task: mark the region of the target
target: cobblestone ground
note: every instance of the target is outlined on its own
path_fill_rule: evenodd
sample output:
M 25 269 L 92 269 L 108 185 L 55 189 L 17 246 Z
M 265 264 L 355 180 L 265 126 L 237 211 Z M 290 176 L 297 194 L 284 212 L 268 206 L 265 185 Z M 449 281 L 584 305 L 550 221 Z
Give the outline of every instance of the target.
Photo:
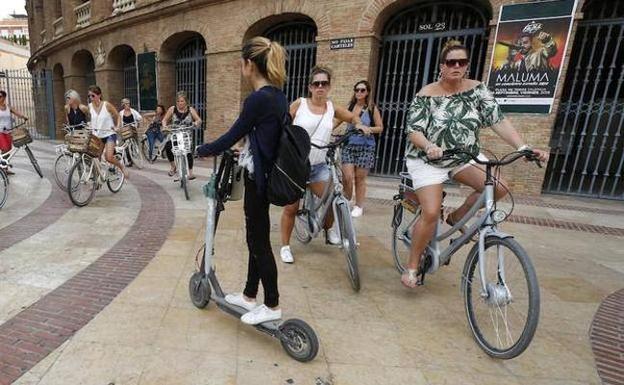
M 25 156 L 16 160 L 7 204 L 0 212 L 0 384 L 43 384 L 144 385 L 167 384 L 354 384 L 575 384 L 624 383 L 624 292 L 620 291 L 624 281 L 624 207 L 623 203 L 550 197 L 519 198 L 513 215 L 503 228 L 527 248 L 538 273 L 542 298 L 540 324 L 533 342 L 523 356 L 507 361 L 492 360 L 476 346 L 467 325 L 459 284 L 467 248 L 459 252 L 448 267 L 427 278 L 427 285 L 416 292 L 403 289 L 391 259 L 390 242 L 391 199 L 395 182 L 373 179 L 369 183 L 369 202 L 363 217 L 357 220 L 362 291 L 354 294 L 348 282 L 342 252 L 318 239 L 305 247 L 294 242 L 295 265 L 278 264 L 282 306 L 286 317 L 304 318 L 316 330 L 322 345 L 315 361 L 303 365 L 287 357 L 277 342 L 210 306 L 203 310 L 194 309 L 187 295 L 188 278 L 195 269 L 195 255 L 202 243 L 205 205 L 199 189 L 209 173 L 209 163 L 200 160 L 196 169 L 199 178 L 191 183 L 192 201 L 185 201 L 181 190 L 166 174 L 167 163 L 162 160 L 142 171 L 132 170 L 130 180 L 117 195 L 102 188 L 88 207 L 77 209 L 54 183 L 51 171 L 54 155 L 51 143 L 34 143 L 34 151 L 44 169 L 45 179 L 37 178 Z M 240 291 L 246 275 L 246 253 L 241 203 L 230 202 L 223 216 L 216 237 L 217 271 L 223 287 Z M 274 250 L 278 252 L 279 209 L 272 209 Z M 463 190 L 451 190 L 446 204 L 458 205 Z

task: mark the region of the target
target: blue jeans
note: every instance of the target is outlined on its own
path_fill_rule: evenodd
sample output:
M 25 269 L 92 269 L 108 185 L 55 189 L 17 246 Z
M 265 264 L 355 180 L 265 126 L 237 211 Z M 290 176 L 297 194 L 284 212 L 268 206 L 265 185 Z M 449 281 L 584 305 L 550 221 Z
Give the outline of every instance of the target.
M 158 131 L 154 130 L 148 130 L 146 134 L 148 142 L 149 148 L 149 156 L 151 159 L 153 151 L 153 150 L 156 140 L 160 141 L 161 143 L 164 139 L 164 135 L 159 129 Z

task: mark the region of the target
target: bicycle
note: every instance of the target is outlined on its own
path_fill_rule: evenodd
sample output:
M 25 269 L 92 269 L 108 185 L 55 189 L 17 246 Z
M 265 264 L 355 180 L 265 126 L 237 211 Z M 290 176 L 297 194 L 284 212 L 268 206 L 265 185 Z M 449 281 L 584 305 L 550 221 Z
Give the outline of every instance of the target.
M 171 134 L 169 130 L 161 130 L 163 137 L 163 141 L 156 140 L 152 151 L 152 155 L 150 158 L 149 151 L 149 143 L 146 137 L 142 138 L 141 143 L 141 148 L 144 157 L 148 162 L 152 164 L 160 157 L 164 157 L 165 153 L 165 147 L 168 141 L 169 142 L 171 138 Z
M 188 189 L 188 163 L 187 154 L 192 153 L 192 135 L 191 130 L 193 130 L 195 126 L 175 126 L 171 126 L 170 138 L 172 145 L 172 152 L 174 156 L 175 165 L 177 170 L 181 188 L 183 189 L 186 200 L 190 200 L 190 197 Z
M 539 287 L 535 270 L 527 253 L 511 235 L 502 232 L 497 228 L 509 215 L 496 207 L 494 196 L 496 179 L 491 168 L 508 165 L 522 157 L 542 166 L 531 150 L 512 152 L 499 160 L 483 161 L 467 151 L 457 149 L 445 151 L 442 159 L 450 159 L 453 155 L 463 154 L 468 155 L 478 164 L 485 166 L 486 181 L 484 190 L 477 201 L 463 218 L 456 223 L 446 232 L 442 231 L 443 219 L 438 220 L 433 238 L 424 251 L 420 266 L 421 282 L 426 274 L 435 273 L 441 266 L 449 263 L 452 255 L 478 235 L 478 239 L 468 254 L 461 277 L 461 288 L 464 299 L 464 305 L 469 325 L 477 344 L 490 356 L 501 359 L 511 359 L 521 354 L 531 342 L 538 324 L 540 304 Z M 408 261 L 411 244 L 412 228 L 420 213 L 418 203 L 410 198 L 412 182 L 408 173 L 400 173 L 401 181 L 398 194 L 394 197 L 395 203 L 392 224 L 392 252 L 397 270 L 402 274 Z M 524 284 L 510 285 L 517 281 L 512 273 L 520 270 Z M 522 324 L 521 333 L 514 333 L 509 329 L 516 324 Z M 442 250 L 440 243 L 449 238 L 451 244 Z M 484 209 L 472 223 L 467 224 L 483 207 Z M 458 238 L 450 239 L 458 231 L 462 233 Z M 520 315 L 512 324 L 511 317 L 515 315 Z M 493 326 L 493 331 L 486 330 L 488 324 Z M 522 313 L 521 305 L 526 305 L 526 312 Z M 517 262 L 519 267 L 510 264 Z
M 39 176 L 43 179 L 43 174 L 39 165 L 32 151 L 28 146 L 33 140 L 28 131 L 24 126 L 26 122 L 26 120 L 12 129 L 13 141 L 13 145 L 11 149 L 4 153 L 0 151 L 0 156 L 8 165 L 8 167 L 12 167 L 10 162 L 17 152 L 23 147 L 33 167 Z
M 121 151 L 124 164 L 127 166 L 131 164 L 135 166 L 139 169 L 143 169 L 145 160 L 143 152 L 139 144 L 137 131 L 135 123 L 129 123 L 121 126 L 118 131 L 119 140 L 122 144 L 116 147 Z
M 67 192 L 73 204 L 79 207 L 83 207 L 90 203 L 96 192 L 105 182 L 112 193 L 120 192 L 124 182 L 125 177 L 122 171 L 117 167 L 109 163 L 104 160 L 100 160 L 105 145 L 101 139 L 97 138 L 91 133 L 86 138 L 84 146 L 80 151 L 78 159 L 69 172 L 67 183 Z M 115 157 L 120 161 L 122 160 L 122 156 L 116 150 Z M 87 132 L 92 131 L 88 128 Z
M 355 131 L 351 131 L 346 134 L 336 141 L 325 146 L 311 145 L 318 149 L 327 149 L 326 161 L 330 169 L 331 178 L 322 195 L 319 199 L 307 188 L 295 221 L 295 236 L 301 243 L 306 244 L 316 237 L 323 228 L 324 221 L 330 207 L 338 224 L 341 241 L 341 247 L 345 255 L 347 263 L 347 270 L 351 285 L 354 291 L 358 292 L 361 286 L 359 273 L 357 247 L 355 230 L 351 218 L 348 201 L 343 194 L 343 186 L 341 180 L 341 173 L 336 154 L 337 148 L 349 138 Z
M 0 209 L 3 207 L 7 200 L 8 196 L 8 190 L 9 180 L 5 170 L 8 168 L 8 163 L 4 159 L 0 159 Z
M 54 164 L 54 177 L 57 184 L 62 191 L 67 191 L 67 179 L 71 168 L 75 163 L 79 157 L 78 153 L 70 151 L 67 143 L 63 143 L 55 146 L 55 153 L 58 155 Z M 76 130 L 80 130 L 89 127 L 84 123 L 76 125 L 64 125 L 63 129 L 69 136 Z

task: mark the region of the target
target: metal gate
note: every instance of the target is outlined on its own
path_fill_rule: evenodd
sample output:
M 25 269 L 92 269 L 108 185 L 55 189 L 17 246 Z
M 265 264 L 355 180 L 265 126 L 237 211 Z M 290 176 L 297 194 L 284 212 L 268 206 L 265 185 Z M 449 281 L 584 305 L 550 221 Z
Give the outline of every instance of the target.
M 29 118 L 27 125 L 32 137 L 38 140 L 55 138 L 55 120 L 53 100 L 53 93 L 52 72 L 48 70 L 42 70 L 31 73 L 26 69 L 20 69 L 16 70 L 8 70 L 0 71 L 0 89 L 7 91 L 7 104 L 24 115 Z
M 379 138 L 373 172 L 378 175 L 396 176 L 403 168 L 403 160 L 406 142 L 404 131 L 404 123 L 407 111 L 415 95 L 423 86 L 436 80 L 439 72 L 439 54 L 445 42 L 450 39 L 460 40 L 469 48 L 471 56 L 470 72 L 471 78 L 480 79 L 483 70 L 488 40 L 488 24 L 489 16 L 481 9 L 473 5 L 461 2 L 430 2 L 416 5 L 394 16 L 386 25 L 383 32 L 375 93 L 377 105 L 380 109 L 384 124 L 384 132 Z
M 187 95 L 190 105 L 194 107 L 204 123 L 206 119 L 206 59 L 205 55 L 206 45 L 202 37 L 197 36 L 189 40 L 178 49 L 175 61 L 176 77 L 176 91 L 184 91 Z M 203 144 L 203 127 L 195 129 L 194 138 L 195 145 Z
M 286 65 L 288 80 L 283 88 L 289 102 L 292 102 L 298 98 L 307 95 L 307 89 L 309 73 L 316 62 L 316 56 L 317 46 L 316 41 L 317 29 L 314 23 L 310 21 L 297 21 L 277 25 L 266 32 L 265 36 L 272 40 L 276 41 L 283 45 L 286 50 L 288 55 Z
M 131 106 L 134 108 L 139 108 L 138 101 L 137 76 L 136 59 L 136 55 L 132 54 L 133 55 L 129 56 L 124 64 L 123 70 L 124 88 L 124 97 L 130 98 Z
M 624 31 L 624 3 L 616 4 L 606 0 L 589 2 L 584 11 L 585 20 L 579 22 L 558 113 L 550 143 L 551 155 L 544 182 L 544 192 L 624 200 L 624 186 L 622 182 L 622 174 L 624 162 Z

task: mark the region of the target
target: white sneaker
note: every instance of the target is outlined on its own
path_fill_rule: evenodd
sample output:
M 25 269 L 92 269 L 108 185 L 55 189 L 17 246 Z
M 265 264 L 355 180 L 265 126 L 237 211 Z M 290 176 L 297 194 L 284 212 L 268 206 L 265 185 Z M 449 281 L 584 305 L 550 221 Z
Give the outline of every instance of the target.
M 360 207 L 356 205 L 351 212 L 351 216 L 354 218 L 358 218 L 358 217 L 362 216 L 363 212 L 363 209 Z
M 283 262 L 286 263 L 290 263 L 288 264 L 294 263 L 294 258 L 290 249 L 290 246 L 283 246 L 280 251 L 280 256 Z
M 281 309 L 275 310 L 270 309 L 265 305 L 263 304 L 258 306 L 249 312 L 245 314 L 241 317 L 241 321 L 246 324 L 255 325 L 263 323 L 268 321 L 272 321 L 281 319 L 282 315 Z
M 341 239 L 334 227 L 333 227 L 328 230 L 327 231 L 327 240 L 329 244 L 333 245 L 337 245 L 341 244 Z
M 225 297 L 225 301 L 230 304 L 238 306 L 250 311 L 257 307 L 257 305 L 256 301 L 250 301 L 246 300 L 242 293 L 237 293 L 235 294 L 227 294 Z

